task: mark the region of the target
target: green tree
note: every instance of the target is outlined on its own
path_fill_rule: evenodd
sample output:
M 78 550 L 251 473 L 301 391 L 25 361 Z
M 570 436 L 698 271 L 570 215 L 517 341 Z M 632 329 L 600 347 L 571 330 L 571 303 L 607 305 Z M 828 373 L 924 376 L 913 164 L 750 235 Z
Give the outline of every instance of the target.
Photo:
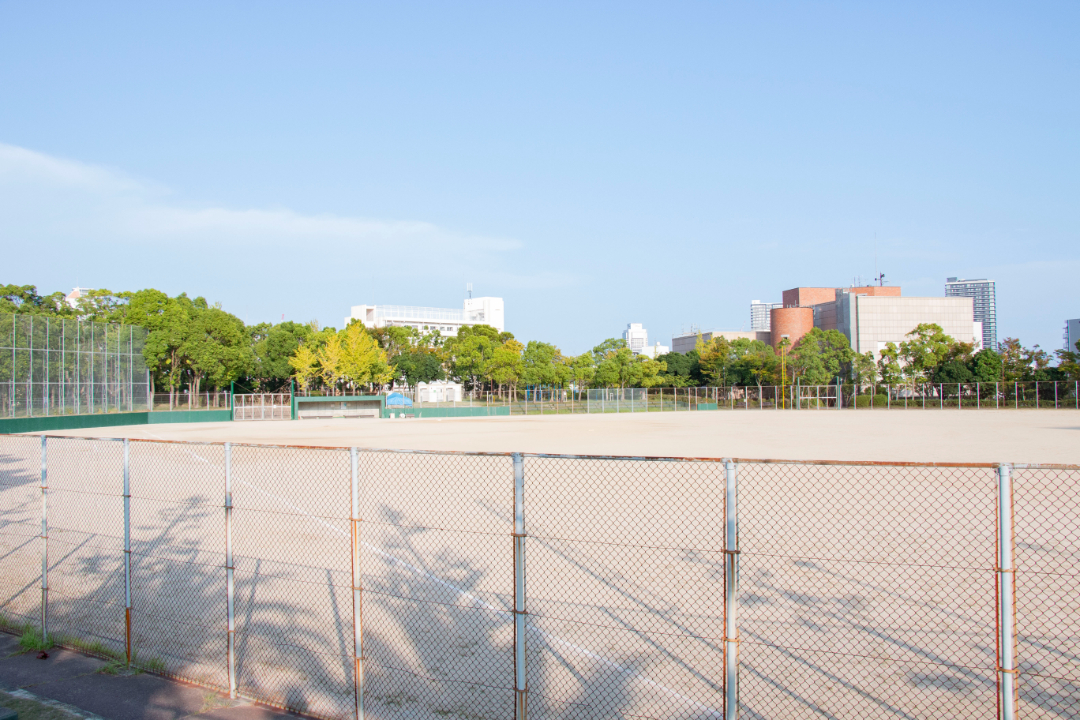
M 248 328 L 253 356 L 251 375 L 252 385 L 261 390 L 278 389 L 292 376 L 293 370 L 290 360 L 297 352 L 301 344 L 313 334 L 307 325 L 287 321 L 276 325 L 261 323 Z
M 1080 380 L 1080 340 L 1075 345 L 1073 351 L 1063 350 L 1055 351 L 1059 361 L 1058 368 L 1062 375 L 1071 380 Z
M 253 359 L 249 338 L 241 320 L 217 307 L 206 307 L 193 302 L 187 309 L 189 315 L 186 332 L 179 351 L 190 375 L 192 392 L 199 393 L 204 381 L 215 387 L 219 387 L 241 376 L 250 369 Z
M 939 325 L 931 323 L 923 323 L 907 334 L 907 339 L 900 344 L 899 352 L 903 373 L 912 383 L 929 381 L 938 365 L 954 352 L 955 340 L 946 334 Z
M 576 387 L 579 398 L 581 392 L 592 386 L 596 373 L 596 369 L 595 358 L 591 352 L 587 352 L 580 355 L 573 357 L 569 363 L 572 379 Z
M 708 383 L 717 386 L 726 386 L 728 370 L 734 358 L 731 344 L 724 336 L 713 336 L 707 344 L 703 343 L 700 334 L 698 340 L 699 366 L 701 375 L 706 379 Z
M 302 344 L 289 359 L 289 363 L 294 372 L 293 377 L 295 378 L 301 392 L 306 394 L 312 387 L 316 379 L 320 376 L 321 372 L 317 353 L 310 344 Z
M 499 333 L 495 328 L 485 325 L 473 325 L 460 328 L 457 335 L 446 340 L 442 349 L 443 355 L 452 376 L 467 384 L 473 390 L 478 389 L 483 382 L 490 381 L 491 375 L 489 365 L 495 350 L 508 340 L 513 340 L 512 333 Z
M 525 347 L 522 356 L 522 381 L 529 385 L 554 386 L 559 382 L 559 375 L 557 367 L 561 362 L 561 353 L 557 347 L 547 343 L 536 341 L 529 341 Z
M 771 346 L 761 341 L 739 338 L 730 342 L 732 355 L 727 374 L 732 385 L 769 385 L 778 384 L 780 364 L 780 360 Z
M 510 398 L 515 398 L 517 386 L 521 379 L 525 369 L 523 359 L 524 346 L 511 337 L 494 348 L 486 368 L 486 379 L 494 385 L 498 385 L 501 396 L 503 386 L 510 388 Z
M 877 368 L 875 364 L 873 354 L 869 351 L 862 354 L 854 354 L 852 359 L 851 372 L 853 381 L 859 386 L 872 385 L 877 382 Z
M 446 375 L 441 358 L 433 348 L 417 347 L 398 354 L 391 362 L 397 372 L 397 376 L 403 378 L 408 386 L 415 387 L 422 382 L 429 383 L 445 379 Z
M 878 363 L 878 372 L 881 383 L 888 385 L 892 385 L 901 384 L 903 377 L 902 368 L 900 362 L 900 350 L 894 342 L 887 342 L 885 348 L 880 351 Z
M 800 339 L 791 351 L 792 371 L 793 376 L 799 378 L 802 384 L 813 385 L 827 385 L 843 374 L 847 374 L 854 356 L 847 337 L 837 330 L 823 330 L 819 328 L 813 328 Z
M 24 314 L 47 315 L 65 317 L 76 317 L 77 311 L 67 304 L 64 293 L 58 292 L 43 296 L 38 294 L 36 286 L 32 285 L 13 285 L 9 284 L 0 286 L 0 314 Z
M 996 382 L 1001 380 L 1003 367 L 1001 357 L 998 353 L 991 349 L 982 349 L 971 358 L 970 367 L 974 381 L 979 382 Z

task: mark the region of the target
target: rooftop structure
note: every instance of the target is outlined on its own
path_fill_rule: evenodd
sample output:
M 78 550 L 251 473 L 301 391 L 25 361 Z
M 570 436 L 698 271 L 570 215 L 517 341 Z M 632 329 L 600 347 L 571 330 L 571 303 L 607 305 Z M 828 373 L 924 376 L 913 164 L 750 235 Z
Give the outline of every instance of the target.
M 982 323 L 983 333 L 981 338 L 983 347 L 997 350 L 996 297 L 995 281 L 986 279 L 973 279 L 969 280 L 952 277 L 947 279 L 945 287 L 945 296 L 950 297 L 968 297 L 973 299 L 974 305 L 974 319 Z
M 423 334 L 438 330 L 443 336 L 454 336 L 462 326 L 483 324 L 492 326 L 501 333 L 505 328 L 503 299 L 493 297 L 465 298 L 462 309 L 396 305 L 360 305 L 352 307 L 350 316 L 345 318 L 346 325 L 355 320 L 359 320 L 368 328 L 395 327 L 413 327 Z

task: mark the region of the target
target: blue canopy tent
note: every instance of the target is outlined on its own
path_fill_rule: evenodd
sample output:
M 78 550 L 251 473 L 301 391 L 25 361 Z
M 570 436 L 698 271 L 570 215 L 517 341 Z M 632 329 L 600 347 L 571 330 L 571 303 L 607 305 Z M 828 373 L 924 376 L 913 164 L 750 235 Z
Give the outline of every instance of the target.
M 404 397 L 401 393 L 393 392 L 388 395 L 386 399 L 386 403 L 387 407 L 394 406 L 412 407 L 413 403 L 411 399 Z

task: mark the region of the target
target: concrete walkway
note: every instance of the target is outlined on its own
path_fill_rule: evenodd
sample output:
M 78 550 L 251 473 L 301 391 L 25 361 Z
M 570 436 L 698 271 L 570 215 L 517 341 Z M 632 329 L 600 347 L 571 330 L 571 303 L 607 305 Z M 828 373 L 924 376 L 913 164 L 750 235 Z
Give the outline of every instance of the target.
M 209 720 L 284 720 L 298 716 L 274 710 L 245 701 L 234 701 L 216 692 L 143 673 L 127 674 L 123 671 L 110 674 L 108 662 L 57 648 L 50 650 L 48 659 L 38 659 L 35 652 L 23 652 L 17 637 L 0 632 L 0 690 L 23 697 L 28 693 L 47 701 L 59 710 L 65 710 L 73 717 L 110 720 L 178 720 L 182 718 Z

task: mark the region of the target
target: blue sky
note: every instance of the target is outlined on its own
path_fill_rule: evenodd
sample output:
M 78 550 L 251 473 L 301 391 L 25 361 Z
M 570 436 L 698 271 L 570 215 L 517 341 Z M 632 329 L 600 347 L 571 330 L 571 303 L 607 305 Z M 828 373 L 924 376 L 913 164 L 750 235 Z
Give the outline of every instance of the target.
M 639 321 L 662 343 L 684 326 L 737 329 L 748 325 L 751 299 L 778 301 L 784 287 L 842 285 L 880 270 L 907 295 L 942 295 L 947 275 L 997 279 L 1000 334 L 1058 349 L 1065 317 L 1080 317 L 1080 180 L 1080 5 L 1073 3 L 534 3 L 54 3 L 0 1 L 0 235 L 6 252 L 2 282 L 32 283 L 47 291 L 83 286 L 199 293 L 250 322 L 285 318 L 339 326 L 350 305 L 369 302 L 459 307 L 465 286 L 505 298 L 508 328 L 523 340 L 543 338 L 575 354 Z

